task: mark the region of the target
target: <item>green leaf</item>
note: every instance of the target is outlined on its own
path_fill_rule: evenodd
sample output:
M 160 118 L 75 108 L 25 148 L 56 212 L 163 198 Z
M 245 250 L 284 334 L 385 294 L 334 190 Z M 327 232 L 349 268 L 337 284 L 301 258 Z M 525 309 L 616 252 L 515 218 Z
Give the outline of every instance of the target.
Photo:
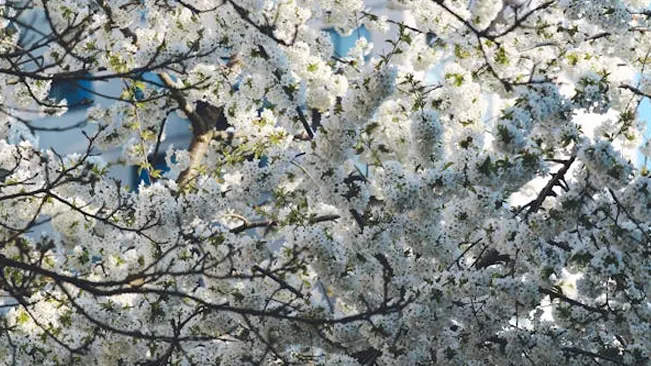
M 509 61 L 508 57 L 507 57 L 505 49 L 501 46 L 500 46 L 497 51 L 497 52 L 495 56 L 495 61 L 500 64 L 504 65 L 508 65 Z
M 16 319 L 16 322 L 19 324 L 23 324 L 29 321 L 30 317 L 27 312 L 23 309 L 21 309 Z

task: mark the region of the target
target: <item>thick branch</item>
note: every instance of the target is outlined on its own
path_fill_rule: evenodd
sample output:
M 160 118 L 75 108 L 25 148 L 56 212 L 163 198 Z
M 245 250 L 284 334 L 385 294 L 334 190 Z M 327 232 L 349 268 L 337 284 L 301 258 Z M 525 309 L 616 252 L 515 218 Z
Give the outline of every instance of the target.
M 565 175 L 569 169 L 576 159 L 576 155 L 574 153 L 568 160 L 564 161 L 563 165 L 556 173 L 552 173 L 552 179 L 549 180 L 545 187 L 541 190 L 536 199 L 530 202 L 521 208 L 516 214 L 516 216 L 520 214 L 523 210 L 528 209 L 525 215 L 525 218 L 531 214 L 537 212 L 542 206 L 547 197 L 554 195 L 553 188 L 561 184 L 565 180 Z
M 123 294 L 149 294 L 170 297 L 182 298 L 211 310 L 229 312 L 241 315 L 248 315 L 290 320 L 306 324 L 321 325 L 342 323 L 343 324 L 366 320 L 378 315 L 384 315 L 399 312 L 414 301 L 416 297 L 394 299 L 384 302 L 379 306 L 367 311 L 337 318 L 324 318 L 289 314 L 286 307 L 270 310 L 260 310 L 253 308 L 231 306 L 228 302 L 222 303 L 212 303 L 191 294 L 176 290 L 150 287 L 124 287 L 109 289 L 103 289 L 95 286 L 95 282 L 84 279 L 65 275 L 43 268 L 39 265 L 20 262 L 0 255 L 0 270 L 8 267 L 22 270 L 52 279 L 63 291 L 67 291 L 62 284 L 67 283 L 96 296 L 113 296 Z
M 248 222 L 248 221 L 230 230 L 233 233 L 237 234 L 253 228 L 268 227 L 272 227 L 277 225 L 278 223 L 277 221 L 269 220 L 261 220 L 263 221 Z M 338 215 L 325 215 L 323 216 L 319 216 L 309 220 L 311 224 L 312 223 L 316 223 L 328 221 L 333 221 L 338 219 L 341 217 Z
M 177 180 L 178 185 L 182 188 L 195 177 L 197 173 L 197 169 L 201 164 L 213 137 L 213 124 L 208 122 L 201 114 L 199 114 L 187 100 L 181 91 L 176 87 L 174 82 L 167 73 L 158 73 L 159 76 L 163 82 L 169 89 L 172 96 L 179 106 L 187 116 L 191 123 L 193 136 L 189 147 L 190 161 L 189 167 L 180 174 Z
M 211 140 L 212 140 L 213 135 L 212 131 L 208 131 L 200 134 L 194 133 L 188 150 L 190 157 L 190 164 L 188 168 L 181 172 L 177 180 L 179 187 L 183 187 L 197 176 L 198 170 L 207 151 Z
M 201 135 L 209 129 L 209 125 L 202 116 L 198 114 L 190 103 L 186 99 L 182 92 L 175 86 L 175 83 L 167 73 L 159 73 L 158 75 L 165 85 L 169 89 L 172 96 L 191 122 L 194 136 Z
M 600 359 L 612 362 L 618 365 L 628 365 L 628 364 L 617 358 L 610 356 L 596 353 L 587 351 L 576 347 L 563 347 L 562 350 L 563 352 L 586 356 L 591 358 Z
M 602 315 L 606 315 L 609 313 L 608 310 L 599 308 L 585 304 L 570 298 L 558 292 L 553 291 L 539 286 L 539 293 L 550 296 L 551 299 L 558 299 L 573 306 L 577 306 L 594 313 L 598 313 Z

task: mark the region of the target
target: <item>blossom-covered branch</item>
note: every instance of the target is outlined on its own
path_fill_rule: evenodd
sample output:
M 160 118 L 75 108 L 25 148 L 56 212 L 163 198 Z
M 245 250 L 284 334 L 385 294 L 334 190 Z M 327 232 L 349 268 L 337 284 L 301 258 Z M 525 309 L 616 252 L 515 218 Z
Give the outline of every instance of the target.
M 651 362 L 651 286 L 651 174 L 637 162 L 639 153 L 651 159 L 651 143 L 645 140 L 639 107 L 651 94 L 648 65 L 651 18 L 645 1 L 631 0 L 428 0 L 392 1 L 389 9 L 370 1 L 336 0 L 224 1 L 30 0 L 0 2 L 0 363 L 14 365 L 528 365 L 645 365 Z M 54 95 L 58 84 L 83 90 L 88 97 L 72 103 Z M 82 147 L 72 154 L 38 143 L 45 135 L 56 144 Z M 144 179 L 120 180 L 124 170 Z

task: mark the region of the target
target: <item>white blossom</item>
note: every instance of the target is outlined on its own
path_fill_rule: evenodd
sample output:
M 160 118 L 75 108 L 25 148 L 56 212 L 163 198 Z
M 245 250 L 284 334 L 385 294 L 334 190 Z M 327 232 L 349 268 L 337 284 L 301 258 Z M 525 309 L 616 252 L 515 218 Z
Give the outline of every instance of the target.
M 51 0 L 24 13 L 0 0 L 0 173 L 1 361 L 13 365 L 128 365 L 137 364 L 218 365 L 539 365 L 648 364 L 651 359 L 649 254 L 651 183 L 648 168 L 637 166 L 638 153 L 651 157 L 638 106 L 650 94 L 647 1 L 395 0 L 380 5 L 360 0 L 105 1 Z M 85 111 L 69 105 L 71 95 L 54 95 L 57 87 L 92 82 L 92 103 Z M 337 56 L 329 30 L 352 38 L 349 54 Z M 68 126 L 75 115 L 87 119 L 71 130 L 35 121 L 41 114 Z M 54 135 L 58 145 L 86 146 L 70 154 L 37 143 Z M 353 38 L 362 24 L 372 36 Z M 22 18 L 32 13 L 43 15 L 32 22 Z

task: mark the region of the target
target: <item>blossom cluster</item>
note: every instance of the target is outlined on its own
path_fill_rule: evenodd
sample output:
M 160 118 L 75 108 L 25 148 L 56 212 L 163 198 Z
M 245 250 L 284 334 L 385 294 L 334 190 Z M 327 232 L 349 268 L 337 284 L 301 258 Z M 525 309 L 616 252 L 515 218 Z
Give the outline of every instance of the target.
M 16 365 L 115 365 L 126 364 L 233 365 L 644 365 L 651 362 L 651 177 L 631 160 L 642 134 L 637 108 L 650 89 L 646 68 L 651 23 L 642 1 L 393 0 L 386 15 L 359 0 L 96 1 L 50 0 L 30 2 L 31 11 L 43 15 L 50 33 L 30 46 L 19 43 L 33 33 L 16 6 L 0 1 L 0 89 L 0 307 L 0 363 Z M 64 113 L 66 106 L 49 98 L 52 82 L 88 80 L 120 84 L 117 96 L 95 91 L 113 103 L 92 105 L 87 111 L 86 149 L 69 155 L 40 147 L 29 113 Z M 331 27 L 344 36 L 362 24 L 367 24 L 386 39 L 359 39 L 348 55 L 334 55 L 331 39 L 320 27 Z M 191 140 L 187 145 L 164 145 L 168 122 L 174 113 L 186 118 Z M 113 168 L 133 165 L 150 179 L 134 187 L 114 178 Z M 169 172 L 156 169 L 151 156 L 164 152 Z M 115 160 L 101 151 L 121 151 Z

